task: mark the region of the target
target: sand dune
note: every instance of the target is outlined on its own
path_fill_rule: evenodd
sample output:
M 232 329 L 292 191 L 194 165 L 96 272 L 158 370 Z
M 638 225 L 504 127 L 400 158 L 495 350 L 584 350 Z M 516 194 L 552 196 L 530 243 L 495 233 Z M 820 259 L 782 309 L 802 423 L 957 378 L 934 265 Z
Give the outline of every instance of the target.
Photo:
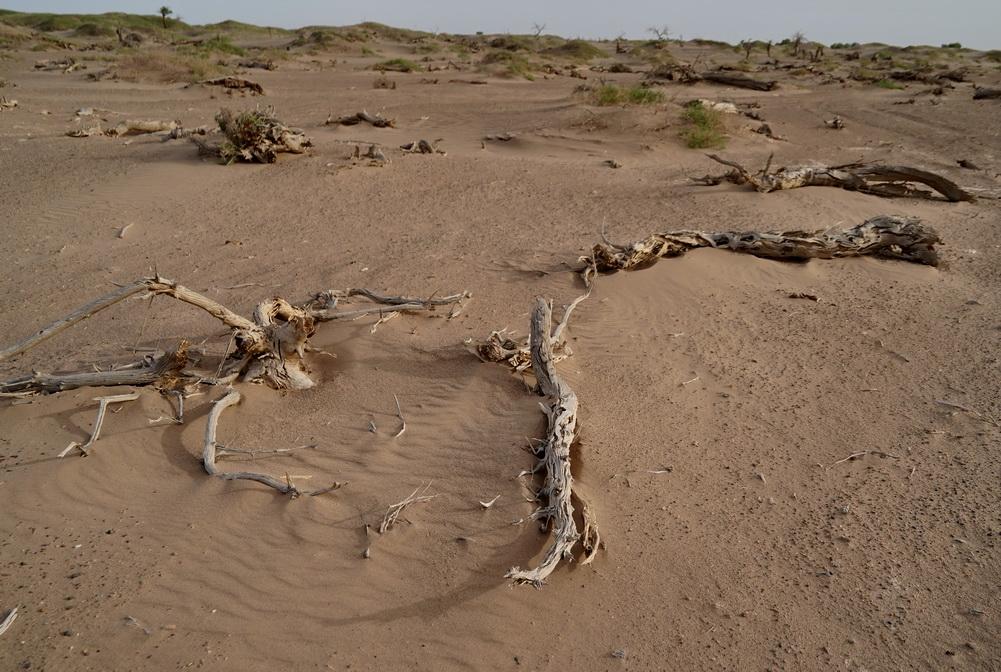
M 67 670 L 257 669 L 995 669 L 1001 666 L 998 530 L 998 205 L 992 197 L 968 203 L 878 197 L 822 187 L 763 194 L 736 185 L 696 186 L 688 180 L 719 168 L 679 139 L 681 104 L 700 98 L 755 104 L 782 142 L 754 133 L 755 120 L 727 114 L 728 157 L 756 167 L 774 152 L 777 164 L 878 160 L 932 169 L 982 197 L 998 193 L 997 101 L 972 101 L 972 84 L 958 84 L 931 104 L 918 87 L 895 90 L 779 72 L 781 87 L 770 93 L 667 82 L 660 104 L 601 107 L 575 88 L 584 81 L 640 82 L 640 76 L 580 68 L 590 79 L 546 75 L 529 82 L 476 71 L 388 73 L 396 89 L 373 89 L 372 56 L 353 51 L 296 52 L 275 71 L 253 70 L 265 97 L 231 97 L 205 87 L 99 80 L 31 69 L 44 54 L 21 49 L 0 62 L 0 77 L 17 83 L 18 108 L 0 113 L 0 187 L 5 207 L 0 342 L 11 344 L 117 284 L 159 272 L 247 316 L 258 301 L 278 295 L 296 301 L 328 288 L 365 287 L 407 296 L 472 292 L 460 316 L 406 314 L 372 328 L 378 317 L 320 325 L 311 344 L 331 354 L 306 355 L 317 387 L 292 393 L 238 382 L 243 401 L 222 415 L 218 441 L 241 450 L 295 450 L 224 460 L 221 468 L 262 471 L 310 488 L 348 481 L 334 493 L 291 500 L 255 483 L 208 478 L 199 462 L 206 416 L 225 389 L 202 385 L 176 425 L 172 397 L 148 388 L 109 414 L 91 457 L 55 457 L 70 442 L 87 440 L 100 396 L 121 388 L 87 388 L 0 403 L 0 615 L 17 606 L 19 618 L 0 639 L 3 668 Z M 537 562 L 550 540 L 531 520 L 529 439 L 545 433 L 545 418 L 520 377 L 475 357 L 467 344 L 505 327 L 525 337 L 535 296 L 552 298 L 558 310 L 583 292 L 575 261 L 605 233 L 619 243 L 674 230 L 843 230 L 881 213 L 919 217 L 943 238 L 939 268 L 870 258 L 784 263 L 706 248 L 636 271 L 600 276 L 567 328 L 573 355 L 557 366 L 580 399 L 581 439 L 572 456 L 574 486 L 594 507 L 606 546 L 590 566 L 562 563 L 542 590 L 508 584 L 506 571 Z M 30 370 L 77 370 L 132 361 L 139 353 L 191 340 L 211 362 L 226 352 L 229 333 L 204 313 L 165 297 L 127 300 L 1 366 L 3 380 Z M 270 164 L 222 166 L 198 158 L 192 145 L 155 136 L 68 138 L 77 108 L 101 108 L 106 118 L 174 118 L 189 128 L 208 123 L 221 106 L 246 109 L 272 104 L 281 118 L 313 138 L 311 151 Z M 375 532 L 388 506 L 427 483 L 435 498 L 407 509 L 404 522 L 382 535 Z M 323 126 L 325 118 L 366 109 L 396 119 L 396 128 Z M 352 158 L 354 147 L 383 146 L 391 162 L 378 168 Z M 447 155 L 403 155 L 401 143 L 438 139 Z M 674 50 L 685 61 L 703 52 L 728 63 L 741 55 L 688 44 Z M 411 53 L 406 43 L 383 38 L 372 45 L 384 58 Z M 997 84 L 997 67 L 981 65 L 976 81 Z M 822 127 L 834 113 L 847 121 L 843 132 Z M 448 81 L 486 77 L 486 86 Z

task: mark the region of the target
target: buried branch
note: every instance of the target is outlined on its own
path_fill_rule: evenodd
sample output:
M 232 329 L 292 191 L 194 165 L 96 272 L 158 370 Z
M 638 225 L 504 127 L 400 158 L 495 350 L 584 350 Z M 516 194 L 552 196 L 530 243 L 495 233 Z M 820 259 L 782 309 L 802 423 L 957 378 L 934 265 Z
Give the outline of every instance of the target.
M 573 550 L 579 541 L 584 549 L 581 564 L 590 564 L 599 547 L 600 537 L 590 505 L 571 490 L 573 481 L 570 465 L 570 450 L 577 437 L 577 418 L 578 402 L 576 394 L 556 372 L 554 363 L 570 353 L 564 348 L 558 355 L 556 347 L 564 342 L 563 333 L 572 309 L 589 295 L 585 294 L 569 305 L 557 329 L 552 330 L 552 308 L 546 300 L 539 298 L 532 316 L 530 340 L 530 365 L 538 383 L 539 390 L 547 401 L 542 405 L 547 418 L 547 433 L 545 441 L 532 449 L 539 461 L 536 468 L 545 467 L 544 487 L 536 494 L 547 503 L 532 514 L 530 518 L 542 521 L 543 529 L 552 528 L 553 540 L 539 565 L 527 571 L 514 566 L 506 576 L 518 583 L 541 587 L 562 559 L 572 559 Z M 575 495 L 580 502 L 583 527 L 580 531 L 575 520 L 573 500 Z M 501 358 L 517 371 L 524 371 L 517 354 L 513 358 Z
M 792 166 L 770 171 L 771 156 L 762 171 L 751 173 L 739 163 L 709 153 L 708 158 L 731 168 L 729 172 L 720 175 L 700 177 L 696 181 L 704 185 L 713 186 L 725 181 L 740 185 L 748 184 L 763 193 L 809 186 L 830 186 L 885 197 L 896 197 L 935 198 L 934 193 L 912 185 L 921 184 L 929 187 L 951 202 L 974 200 L 974 196 L 946 178 L 934 173 L 906 166 L 858 163 L 835 166 Z
M 846 231 L 806 233 L 801 231 L 778 233 L 681 231 L 657 234 L 626 245 L 617 245 L 606 241 L 595 245 L 590 256 L 580 258 L 587 266 L 580 271 L 589 287 L 595 273 L 644 268 L 660 258 L 681 256 L 692 249 L 705 247 L 726 249 L 765 258 L 788 260 L 826 259 L 859 256 L 873 256 L 901 260 L 937 266 L 939 258 L 934 246 L 941 241 L 934 230 L 921 224 L 920 219 L 889 216 L 878 216 Z
M 338 489 L 346 484 L 337 482 L 328 487 L 313 491 L 303 492 L 294 484 L 291 477 L 287 475 L 283 481 L 271 476 L 255 472 L 223 472 L 219 470 L 216 464 L 218 446 L 216 439 L 219 418 L 224 410 L 238 403 L 241 399 L 240 393 L 235 390 L 230 390 L 227 394 L 215 401 L 209 414 L 204 438 L 202 462 L 206 472 L 211 476 L 215 476 L 225 480 L 248 480 L 261 483 L 293 498 L 303 495 L 318 495 Z
M 221 322 L 231 331 L 232 348 L 212 380 L 184 372 L 187 361 L 184 342 L 175 352 L 154 361 L 115 371 L 53 375 L 36 373 L 0 383 L 0 392 L 14 393 L 55 391 L 90 385 L 136 385 L 155 384 L 172 387 L 179 378 L 190 376 L 205 382 L 218 382 L 239 378 L 252 382 L 263 382 L 276 389 L 308 389 L 314 385 L 303 355 L 310 347 L 308 343 L 319 322 L 353 319 L 376 313 L 384 316 L 388 313 L 431 311 L 446 305 L 451 306 L 449 317 L 458 315 L 462 301 L 470 296 L 467 292 L 443 297 L 426 299 L 383 295 L 368 289 L 329 290 L 315 294 L 309 301 L 296 306 L 278 297 L 259 302 L 250 320 L 214 300 L 165 278 L 155 276 L 138 280 L 94 300 L 10 347 L 0 350 L 0 362 L 16 356 L 105 309 L 138 294 L 165 295 L 202 309 Z M 355 297 L 364 298 L 373 305 L 353 310 L 340 310 L 340 302 Z

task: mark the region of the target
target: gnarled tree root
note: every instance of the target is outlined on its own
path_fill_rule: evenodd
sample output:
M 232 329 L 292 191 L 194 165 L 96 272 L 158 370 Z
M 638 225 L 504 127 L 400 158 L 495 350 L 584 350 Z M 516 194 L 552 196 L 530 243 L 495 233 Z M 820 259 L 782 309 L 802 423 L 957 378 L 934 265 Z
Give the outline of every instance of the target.
M 552 524 L 553 540 L 539 565 L 527 571 L 515 566 L 505 575 L 517 583 L 541 587 L 562 559 L 572 559 L 573 548 L 580 542 L 583 548 L 581 565 L 591 562 L 599 547 L 600 540 L 593 513 L 587 503 L 582 503 L 583 531 L 579 530 L 574 517 L 570 450 L 577 437 L 577 418 L 578 402 L 576 394 L 555 371 L 553 344 L 561 335 L 551 333 L 552 314 L 550 304 L 540 297 L 536 304 L 531 323 L 531 349 L 532 369 L 538 381 L 540 391 L 547 398 L 543 408 L 548 420 L 547 439 L 534 450 L 546 471 L 545 482 L 538 495 L 547 499 L 546 505 L 532 513 L 532 519 L 543 521 L 544 528 Z
M 468 293 L 426 299 L 382 295 L 367 289 L 330 290 L 316 294 L 308 301 L 296 306 L 278 297 L 259 302 L 251 319 L 241 316 L 216 301 L 165 278 L 156 276 L 137 280 L 89 303 L 16 344 L 0 351 L 0 361 L 10 359 L 98 312 L 139 293 L 168 296 L 202 309 L 231 329 L 234 349 L 224 363 L 217 378 L 223 380 L 239 377 L 249 381 L 261 381 L 276 389 L 308 389 L 314 385 L 304 360 L 304 354 L 318 322 L 351 319 L 377 313 L 383 316 L 398 312 L 430 311 L 439 306 L 452 305 L 449 317 L 457 315 L 462 300 L 468 297 Z M 53 391 L 71 385 L 78 387 L 94 379 L 81 374 L 69 374 L 53 378 L 37 374 L 18 378 L 0 385 L 0 392 Z M 175 352 L 175 358 L 163 360 L 151 371 L 114 374 L 110 372 L 99 378 L 101 385 L 118 384 L 134 385 L 162 381 L 167 376 L 182 376 L 184 364 Z M 359 296 L 379 305 L 353 310 L 338 310 L 339 300 Z
M 920 219 L 889 216 L 878 216 L 846 231 L 808 233 L 800 231 L 778 233 L 681 231 L 651 235 L 647 238 L 625 245 L 617 245 L 607 241 L 594 245 L 591 256 L 579 258 L 588 265 L 580 271 L 588 287 L 596 271 L 605 273 L 647 267 L 661 257 L 681 256 L 691 249 L 704 247 L 721 248 L 765 258 L 787 260 L 827 259 L 860 256 L 872 256 L 902 260 L 936 266 L 939 260 L 934 244 L 942 242 L 935 231 L 921 224 Z
M 771 156 L 762 171 L 751 174 L 742 165 L 708 153 L 709 158 L 733 169 L 724 174 L 695 179 L 702 184 L 712 186 L 725 181 L 740 185 L 748 184 L 763 193 L 809 186 L 830 186 L 885 197 L 935 198 L 934 193 L 912 185 L 921 184 L 929 187 L 951 202 L 964 201 L 973 201 L 975 197 L 948 179 L 934 173 L 907 166 L 856 163 L 837 166 L 786 166 L 770 173 Z

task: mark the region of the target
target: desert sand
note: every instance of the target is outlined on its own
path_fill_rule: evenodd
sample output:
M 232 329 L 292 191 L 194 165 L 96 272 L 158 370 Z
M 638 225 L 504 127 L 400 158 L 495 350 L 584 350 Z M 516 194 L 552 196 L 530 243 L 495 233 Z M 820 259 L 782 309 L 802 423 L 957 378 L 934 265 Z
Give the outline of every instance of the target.
M 90 387 L 0 400 L 0 617 L 17 607 L 17 617 L 0 639 L 0 668 L 14 670 L 514 670 L 1001 670 L 1000 342 L 1001 332 L 1001 100 L 973 100 L 974 86 L 998 87 L 1001 70 L 980 52 L 937 53 L 943 68 L 967 67 L 964 82 L 902 82 L 889 89 L 847 76 L 857 65 L 832 49 L 821 64 L 774 48 L 773 57 L 694 42 L 662 46 L 679 63 L 734 65 L 746 76 L 779 81 L 773 91 L 659 81 L 660 101 L 596 105 L 599 84 L 639 85 L 651 63 L 602 42 L 603 57 L 535 67 L 531 80 L 480 66 L 493 36 L 463 38 L 483 48 L 462 54 L 417 47 L 449 41 L 368 30 L 364 41 L 283 48 L 295 35 L 233 31 L 232 43 L 278 57 L 276 70 L 239 69 L 237 55 L 220 55 L 229 69 L 262 85 L 265 95 L 227 95 L 218 87 L 162 80 L 159 72 L 93 81 L 86 76 L 130 57 L 126 49 L 81 51 L 100 40 L 59 33 L 56 45 L 23 28 L 7 28 L 21 36 L 1 53 L 1 94 L 19 105 L 0 112 L 0 189 L 4 214 L 0 346 L 13 344 L 119 284 L 160 273 L 246 316 L 265 298 L 302 300 L 321 290 L 357 287 L 417 297 L 471 292 L 457 317 L 441 309 L 318 325 L 306 359 L 315 388 L 291 391 L 237 380 L 242 402 L 220 416 L 219 444 L 258 453 L 219 466 L 264 472 L 308 488 L 347 483 L 330 494 L 292 498 L 257 483 L 210 478 L 200 462 L 207 415 L 226 385 L 189 385 L 182 424 L 175 423 L 176 399 L 151 387 Z M 917 217 L 941 236 L 938 267 L 870 257 L 786 262 L 706 248 L 638 270 L 599 276 L 566 327 L 572 354 L 555 366 L 579 398 L 579 441 L 570 457 L 575 489 L 593 506 L 603 542 L 590 565 L 562 561 L 539 590 L 504 578 L 511 567 L 535 567 L 552 538 L 532 520 L 530 439 L 544 437 L 547 423 L 529 379 L 476 357 L 472 346 L 500 328 L 525 338 L 536 296 L 553 300 L 555 314 L 585 291 L 576 269 L 603 233 L 620 244 L 663 231 L 844 230 L 879 215 Z M 27 373 L 105 369 L 190 340 L 209 370 L 228 350 L 229 332 L 206 313 L 167 297 L 136 296 L 0 364 L 3 380 Z M 721 171 L 706 150 L 754 168 L 765 164 L 884 162 L 935 171 L 978 197 L 972 202 L 878 196 L 819 186 L 763 194 L 741 185 L 701 186 L 689 179 Z M 266 106 L 313 141 L 304 155 L 282 154 L 276 163 L 219 165 L 188 141 L 159 135 L 67 137 L 67 131 L 131 119 L 177 120 L 185 129 L 210 124 L 221 107 L 239 111 Z M 760 117 L 723 113 L 725 148 L 687 148 L 682 105 L 697 99 L 732 102 Z M 59 452 L 91 435 L 99 396 L 136 390 L 140 398 L 111 408 L 89 458 Z M 387 507 L 429 483 L 433 499 L 407 508 L 396 527 L 377 533 Z M 365 110 L 395 120 L 395 127 L 323 125 L 326 119 Z M 377 73 L 372 67 L 391 58 L 413 59 L 420 71 Z M 67 73 L 33 67 L 68 55 L 87 66 Z M 425 138 L 447 154 L 405 154 L 397 147 Z M 170 53 L 178 48 L 148 38 L 138 50 Z M 389 161 L 353 158 L 374 143 Z M 889 68 L 868 57 L 882 48 L 861 46 L 865 67 Z M 764 120 L 778 139 L 754 132 Z M 615 62 L 636 72 L 609 73 Z

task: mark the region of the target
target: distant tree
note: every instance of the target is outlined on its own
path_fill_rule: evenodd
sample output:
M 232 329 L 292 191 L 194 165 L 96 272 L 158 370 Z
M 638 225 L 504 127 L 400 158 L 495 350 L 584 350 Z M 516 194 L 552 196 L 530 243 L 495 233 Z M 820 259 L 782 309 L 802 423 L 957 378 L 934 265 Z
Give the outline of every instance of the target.
M 771 50 L 773 46 L 773 42 L 774 41 L 770 40 L 766 43 L 766 49 L 767 57 L 771 59 Z
M 805 35 L 800 31 L 796 31 L 793 35 L 791 39 L 792 48 L 794 56 L 798 56 L 802 44 L 805 39 Z
M 739 46 L 744 50 L 745 54 L 745 61 L 748 61 L 750 59 L 750 55 L 755 45 L 754 41 L 746 39 L 739 43 Z
M 166 30 L 168 24 L 167 23 L 167 17 L 173 13 L 172 9 L 166 6 L 161 6 L 159 10 L 159 14 L 161 15 L 163 26 Z
M 658 42 L 668 42 L 670 35 L 670 28 L 666 25 L 659 27 L 649 27 L 647 31 L 653 34 Z
M 546 27 L 546 24 L 533 23 L 533 29 L 532 27 L 533 33 L 535 38 L 539 38 L 542 34 Z

